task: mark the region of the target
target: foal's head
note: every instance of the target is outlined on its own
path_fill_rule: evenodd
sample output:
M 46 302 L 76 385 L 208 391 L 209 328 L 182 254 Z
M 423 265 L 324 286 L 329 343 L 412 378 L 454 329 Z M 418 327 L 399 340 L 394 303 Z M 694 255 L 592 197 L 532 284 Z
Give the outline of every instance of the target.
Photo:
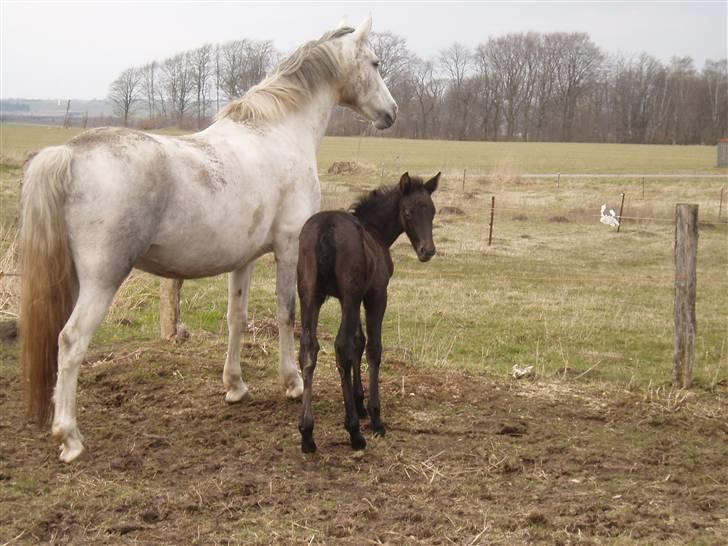
M 436 252 L 432 234 L 432 227 L 435 210 L 431 195 L 437 188 L 440 176 L 439 172 L 424 184 L 419 177 L 410 177 L 406 171 L 402 176 L 399 183 L 399 190 L 402 196 L 400 200 L 399 214 L 401 226 L 408 237 L 421 262 L 427 262 Z

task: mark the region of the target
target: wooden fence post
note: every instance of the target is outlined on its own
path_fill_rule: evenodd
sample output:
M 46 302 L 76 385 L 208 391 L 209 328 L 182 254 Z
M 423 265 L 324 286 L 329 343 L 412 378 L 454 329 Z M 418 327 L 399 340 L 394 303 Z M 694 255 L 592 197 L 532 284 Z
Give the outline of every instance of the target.
M 465 190 L 466 173 L 466 169 L 463 170 L 462 187 L 462 191 L 464 194 Z M 722 194 L 721 195 L 722 197 Z
M 491 246 L 494 220 L 494 210 L 495 196 L 491 196 L 491 203 L 490 220 L 489 229 L 488 246 Z
M 180 319 L 180 292 L 183 281 L 180 279 L 169 279 L 163 278 L 160 283 L 160 334 L 161 338 L 179 343 L 183 342 L 189 335 L 186 329 Z
M 696 316 L 695 312 L 696 290 L 696 273 L 698 238 L 698 204 L 677 204 L 675 212 L 675 296 L 674 319 L 675 323 L 674 342 L 673 375 L 673 384 L 686 389 L 691 386 L 694 357 L 694 346 L 696 331 Z
M 719 207 L 718 216 L 718 222 L 722 221 L 721 220 L 722 214 L 722 208 L 725 186 L 723 186 L 722 188 L 721 186 L 720 197 Z
M 621 200 L 619 213 L 618 218 L 617 233 L 619 233 L 621 227 L 622 221 L 623 210 L 625 197 L 625 193 L 621 193 Z

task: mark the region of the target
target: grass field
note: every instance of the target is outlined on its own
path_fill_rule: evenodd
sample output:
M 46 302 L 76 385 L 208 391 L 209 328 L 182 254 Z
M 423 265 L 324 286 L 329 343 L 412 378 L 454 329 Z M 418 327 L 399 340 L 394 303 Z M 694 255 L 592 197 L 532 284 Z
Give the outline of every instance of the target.
M 177 531 L 191 543 L 299 541 L 361 543 L 363 535 L 381 543 L 522 543 L 541 542 L 717 544 L 728 531 L 726 496 L 713 493 L 728 486 L 728 224 L 718 222 L 719 194 L 727 179 L 690 179 L 690 173 L 718 174 L 713 147 L 429 142 L 384 139 L 325 138 L 319 156 L 324 208 L 344 208 L 364 190 L 396 181 L 401 170 L 426 176 L 443 169 L 434 234 L 439 254 L 428 264 L 419 263 L 405 238 L 393 247 L 395 269 L 384 327 L 383 402 L 392 433 L 371 445 L 364 458 L 351 458 L 341 427 L 341 403 L 333 358 L 333 338 L 338 327 L 338 305 L 328 301 L 321 314 L 322 355 L 316 381 L 317 436 L 322 453 L 311 460 L 298 455 L 297 405 L 283 402 L 275 378 L 277 362 L 274 259 L 264 256 L 255 267 L 250 304 L 251 332 L 244 336 L 243 373 L 255 396 L 251 405 L 223 407 L 220 377 L 227 339 L 225 277 L 184 282 L 181 315 L 193 337 L 186 345 L 172 346 L 158 339 L 158 280 L 135 272 L 121 289 L 81 371 L 80 427 L 89 437 L 90 458 L 73 467 L 58 467 L 45 433 L 31 430 L 21 418 L 16 345 L 0 343 L 1 450 L 0 485 L 14 512 L 32 506 L 26 515 L 0 520 L 0 544 L 20 534 L 49 542 L 100 543 L 171 540 Z M 700 204 L 695 389 L 688 393 L 671 389 L 674 227 L 671 220 L 676 201 Z M 41 146 L 60 143 L 74 134 L 72 129 L 2 126 L 0 185 L 3 250 L 11 244 L 20 176 L 17 160 Z M 646 180 L 643 198 L 641 179 L 523 179 L 517 173 L 571 173 L 685 173 L 682 179 Z M 602 202 L 616 208 L 625 192 L 625 221 L 619 233 L 597 221 Z M 0 280 L 0 319 L 16 313 L 13 277 Z M 360 167 L 349 174 L 324 174 L 334 161 L 353 161 Z M 512 366 L 535 366 L 533 378 L 517 381 L 509 377 Z M 491 195 L 496 197 L 493 244 L 487 245 Z M 7 255 L 0 267 L 12 270 Z

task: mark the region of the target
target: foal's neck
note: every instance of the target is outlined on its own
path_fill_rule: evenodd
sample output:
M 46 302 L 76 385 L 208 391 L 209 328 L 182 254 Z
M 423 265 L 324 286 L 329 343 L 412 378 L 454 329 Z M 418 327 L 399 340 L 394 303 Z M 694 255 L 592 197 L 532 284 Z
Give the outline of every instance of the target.
M 355 213 L 355 215 L 367 231 L 381 244 L 388 249 L 404 231 L 400 221 L 399 212 L 401 195 L 398 191 L 394 191 L 386 196 L 380 203 L 360 213 Z

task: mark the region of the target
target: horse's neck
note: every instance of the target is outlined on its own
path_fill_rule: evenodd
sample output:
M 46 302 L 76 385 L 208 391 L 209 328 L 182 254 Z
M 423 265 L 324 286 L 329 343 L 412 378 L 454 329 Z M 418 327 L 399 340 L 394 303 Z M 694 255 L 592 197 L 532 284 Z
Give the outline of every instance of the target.
M 323 87 L 314 94 L 309 101 L 281 122 L 281 126 L 291 131 L 299 142 L 304 139 L 313 145 L 314 151 L 317 151 L 327 128 L 332 111 L 337 102 L 336 94 L 330 87 Z
M 287 146 L 295 142 L 296 149 L 309 150 L 313 162 L 326 130 L 332 110 L 337 102 L 337 96 L 333 89 L 326 87 L 320 89 L 296 110 L 285 115 L 282 119 L 260 127 L 261 130 L 254 130 L 256 134 L 265 135 L 274 140 L 281 146 Z M 210 133 L 232 131 L 232 135 L 250 133 L 250 127 L 247 123 L 232 121 L 227 118 L 223 118 L 201 133 Z

